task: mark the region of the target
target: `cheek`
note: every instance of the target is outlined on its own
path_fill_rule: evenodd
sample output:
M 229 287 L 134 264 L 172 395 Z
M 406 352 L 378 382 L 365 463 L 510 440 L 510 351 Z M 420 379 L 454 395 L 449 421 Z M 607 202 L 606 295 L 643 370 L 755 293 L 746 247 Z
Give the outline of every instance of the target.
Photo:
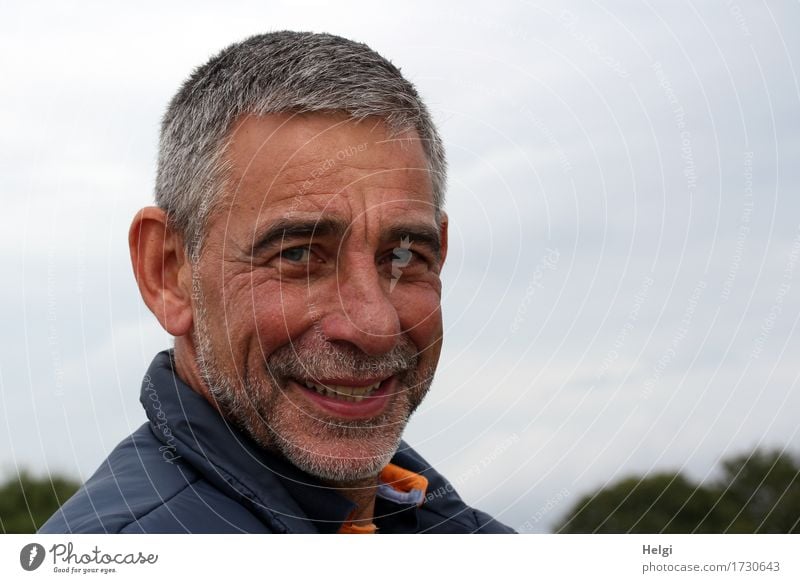
M 263 356 L 267 356 L 275 350 L 289 343 L 300 336 L 308 329 L 312 322 L 315 310 L 313 304 L 309 301 L 307 289 L 295 289 L 287 286 L 274 285 L 267 288 L 254 288 L 253 297 L 248 298 L 246 309 L 249 315 L 249 326 L 253 333 L 253 342 L 261 346 Z
M 405 291 L 398 295 L 394 303 L 396 307 L 403 331 L 408 334 L 411 339 L 420 350 L 426 352 L 433 350 L 438 354 L 438 349 L 441 344 L 442 332 L 442 318 L 439 294 L 432 290 L 426 289 L 424 290 L 411 290 Z
M 219 281 L 206 285 L 207 332 L 211 338 L 219 359 L 231 370 L 241 370 L 242 362 L 249 361 L 252 367 L 256 367 L 276 350 L 296 339 L 309 327 L 313 309 L 308 300 L 308 290 L 306 285 L 293 286 L 284 284 L 261 271 L 240 270 L 226 272 L 221 286 Z

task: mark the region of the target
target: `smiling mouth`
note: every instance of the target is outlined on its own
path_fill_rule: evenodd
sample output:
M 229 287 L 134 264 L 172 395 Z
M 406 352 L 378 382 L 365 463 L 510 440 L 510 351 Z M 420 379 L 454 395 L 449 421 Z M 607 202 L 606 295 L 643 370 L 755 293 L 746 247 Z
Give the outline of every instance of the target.
M 387 379 L 384 379 L 365 386 L 340 385 L 328 383 L 324 384 L 311 381 L 296 381 L 306 388 L 313 391 L 322 396 L 348 402 L 359 402 L 372 396 L 381 386 Z

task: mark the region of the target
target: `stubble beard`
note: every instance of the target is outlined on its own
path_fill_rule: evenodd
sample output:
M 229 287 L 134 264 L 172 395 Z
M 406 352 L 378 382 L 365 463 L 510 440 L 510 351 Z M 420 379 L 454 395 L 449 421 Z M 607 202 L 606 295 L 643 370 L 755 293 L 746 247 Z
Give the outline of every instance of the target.
M 427 393 L 433 380 L 434 366 L 422 371 L 418 370 L 418 350 L 406 335 L 401 336 L 396 347 L 387 355 L 373 356 L 332 344 L 316 329 L 299 340 L 279 348 L 268 357 L 263 369 L 256 371 L 245 365 L 242 379 L 226 373 L 217 358 L 208 324 L 208 317 L 202 298 L 198 298 L 194 334 L 197 366 L 222 415 L 261 447 L 276 452 L 300 469 L 325 481 L 343 483 L 353 482 L 378 475 L 398 449 L 405 426 Z M 348 420 L 325 418 L 305 404 L 305 399 L 290 398 L 287 392 L 288 378 L 333 378 L 359 375 L 371 377 L 397 375 L 398 390 L 380 415 L 366 420 Z

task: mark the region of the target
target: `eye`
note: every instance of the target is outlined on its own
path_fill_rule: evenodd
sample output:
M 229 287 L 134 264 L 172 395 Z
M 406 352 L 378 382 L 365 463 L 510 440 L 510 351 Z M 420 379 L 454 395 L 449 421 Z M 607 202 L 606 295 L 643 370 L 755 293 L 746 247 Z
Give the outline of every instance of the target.
M 431 264 L 426 254 L 412 248 L 415 243 L 408 238 L 404 237 L 398 244 L 385 252 L 380 261 L 382 268 L 387 276 L 391 277 L 393 284 L 402 279 L 414 278 L 427 274 L 431 269 Z
M 414 252 L 407 248 L 397 247 L 392 250 L 392 254 L 391 258 L 392 264 L 401 267 L 407 266 L 411 262 L 414 257 Z
M 301 247 L 293 247 L 281 251 L 280 255 L 281 259 L 296 263 L 308 263 L 310 256 L 310 248 L 306 246 Z

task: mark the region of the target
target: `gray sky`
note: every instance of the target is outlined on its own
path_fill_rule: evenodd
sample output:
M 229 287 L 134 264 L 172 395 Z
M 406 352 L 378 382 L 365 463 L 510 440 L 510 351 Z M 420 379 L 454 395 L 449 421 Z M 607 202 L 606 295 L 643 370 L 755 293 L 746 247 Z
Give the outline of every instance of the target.
M 153 356 L 171 342 L 139 299 L 126 250 L 127 227 L 136 209 L 152 202 L 158 126 L 165 104 L 191 69 L 231 42 L 255 33 L 287 28 L 331 32 L 365 42 L 400 66 L 429 104 L 446 142 L 451 167 L 447 206 L 451 221 L 451 250 L 444 273 L 445 347 L 433 391 L 408 428 L 405 438 L 452 480 L 466 501 L 525 531 L 546 531 L 582 494 L 629 474 L 681 469 L 697 480 L 713 478 L 719 458 L 763 445 L 800 450 L 797 323 L 800 316 L 800 87 L 800 6 L 796 3 L 533 2 L 387 4 L 379 11 L 373 2 L 233 2 L 225 10 L 208 3 L 0 3 L 0 156 L 1 226 L 0 469 L 6 475 L 21 467 L 88 477 L 114 445 L 146 419 L 137 399 L 141 377 Z

